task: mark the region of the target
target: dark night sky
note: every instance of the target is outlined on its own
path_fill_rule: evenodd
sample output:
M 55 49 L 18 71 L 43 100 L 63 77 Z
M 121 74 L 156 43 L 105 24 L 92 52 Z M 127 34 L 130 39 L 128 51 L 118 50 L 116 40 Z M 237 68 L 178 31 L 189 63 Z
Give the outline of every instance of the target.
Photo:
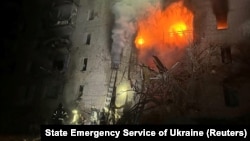
M 0 91 L 1 99 L 0 103 L 2 112 L 0 120 L 1 127 L 0 132 L 17 131 L 19 132 L 20 130 L 25 132 L 29 123 L 26 121 L 30 120 L 28 119 L 24 121 L 26 117 L 37 110 L 31 106 L 28 111 L 25 107 L 19 107 L 15 105 L 19 99 L 19 97 L 17 94 L 19 85 L 25 84 L 29 81 L 33 80 L 33 78 L 26 78 L 22 73 L 27 63 L 28 58 L 34 53 L 31 50 L 33 43 L 38 41 L 40 32 L 41 31 L 42 9 L 45 5 L 41 5 L 41 2 L 38 0 L 4 0 L 1 5 L 1 27 L 0 64 L 0 82 L 1 86 Z

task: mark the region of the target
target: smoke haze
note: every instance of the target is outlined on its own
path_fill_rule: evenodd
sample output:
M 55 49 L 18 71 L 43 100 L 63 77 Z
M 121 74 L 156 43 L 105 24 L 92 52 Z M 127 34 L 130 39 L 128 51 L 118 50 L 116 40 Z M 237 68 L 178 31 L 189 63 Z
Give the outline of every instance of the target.
M 141 16 L 145 14 L 147 9 L 154 4 L 158 3 L 161 0 L 122 0 L 115 3 L 112 8 L 112 11 L 115 17 L 115 21 L 113 30 L 112 31 L 112 47 L 111 49 L 112 63 L 117 65 L 120 64 L 120 59 L 123 48 L 133 43 L 133 37 L 135 34 L 137 30 L 136 23 L 136 19 Z

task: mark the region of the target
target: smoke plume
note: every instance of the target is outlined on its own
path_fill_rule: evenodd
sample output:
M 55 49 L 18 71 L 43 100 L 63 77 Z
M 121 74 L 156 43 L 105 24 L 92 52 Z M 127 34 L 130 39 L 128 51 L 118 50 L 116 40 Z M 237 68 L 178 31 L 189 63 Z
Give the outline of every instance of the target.
M 120 63 L 121 56 L 123 49 L 127 46 L 131 45 L 133 42 L 133 37 L 135 34 L 137 30 L 136 23 L 136 19 L 144 14 L 148 8 L 149 7 L 154 4 L 160 1 L 161 0 L 120 0 L 113 5 L 112 10 L 113 13 L 115 17 L 114 27 L 112 31 L 112 46 L 111 51 L 112 61 L 113 65 L 119 65 Z
M 212 4 L 213 12 L 215 15 L 217 23 L 217 29 L 226 29 L 227 27 L 227 19 L 229 8 L 228 4 L 228 0 L 211 0 Z

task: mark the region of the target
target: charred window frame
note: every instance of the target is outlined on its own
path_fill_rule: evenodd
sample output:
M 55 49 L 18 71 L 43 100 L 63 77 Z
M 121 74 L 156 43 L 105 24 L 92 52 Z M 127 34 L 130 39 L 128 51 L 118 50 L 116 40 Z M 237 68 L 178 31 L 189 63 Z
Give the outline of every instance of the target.
M 88 58 L 84 58 L 83 61 L 83 65 L 81 71 L 86 71 L 87 70 Z
M 221 49 L 221 53 L 222 63 L 227 64 L 233 63 L 232 62 L 231 50 L 230 46 L 222 46 Z
M 81 85 L 80 84 L 79 89 L 78 95 L 76 100 L 81 100 L 82 98 L 84 87 L 84 85 Z
M 88 13 L 88 21 L 90 21 L 94 20 L 95 15 L 94 10 L 89 10 Z
M 80 85 L 79 88 L 79 92 L 82 93 L 83 93 L 84 85 Z
M 90 45 L 91 41 L 91 34 L 89 32 L 86 37 L 86 42 L 85 43 L 86 45 Z

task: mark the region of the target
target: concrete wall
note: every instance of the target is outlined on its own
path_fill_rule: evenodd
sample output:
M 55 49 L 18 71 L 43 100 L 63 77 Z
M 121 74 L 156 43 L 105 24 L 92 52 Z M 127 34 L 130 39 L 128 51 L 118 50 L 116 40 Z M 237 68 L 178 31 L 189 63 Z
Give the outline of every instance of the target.
M 111 5 L 111 1 L 95 0 L 81 0 L 78 15 L 76 29 L 73 35 L 72 40 L 73 40 L 72 59 L 70 65 L 70 69 L 68 73 L 68 80 L 65 86 L 64 93 L 64 101 L 68 104 L 70 104 L 78 97 L 80 84 L 84 86 L 82 100 L 80 103 L 81 108 L 88 111 L 91 106 L 95 106 L 97 109 L 101 109 L 104 105 L 105 99 L 108 89 L 108 82 L 111 62 L 110 57 L 109 47 L 111 35 L 111 18 L 112 17 L 110 9 Z M 88 59 L 86 71 L 80 71 L 83 67 L 84 61 L 83 63 L 84 58 Z M 88 44 L 87 42 L 88 38 L 90 38 Z
M 211 2 L 210 0 L 203 1 L 197 0 L 192 0 L 193 8 L 195 15 L 194 27 L 195 31 L 196 39 L 198 42 L 198 48 L 204 48 L 209 47 L 210 43 L 214 43 L 218 45 L 216 51 L 217 56 L 208 56 L 207 60 L 211 59 L 210 60 L 211 64 L 210 65 L 214 66 L 215 73 L 213 75 L 209 74 L 203 76 L 199 81 L 199 86 L 197 85 L 201 90 L 196 97 L 198 100 L 197 104 L 201 110 L 198 116 L 205 117 L 215 117 L 219 118 L 232 117 L 236 117 L 244 114 L 248 112 L 247 108 L 249 107 L 246 102 L 246 99 L 250 99 L 247 95 L 246 88 L 250 84 L 247 82 L 240 82 L 242 76 L 245 75 L 239 76 L 234 76 L 231 78 L 233 68 L 234 69 L 238 69 L 240 72 L 240 68 L 239 66 L 243 65 L 242 62 L 238 62 L 238 60 L 233 60 L 232 64 L 223 64 L 221 60 L 221 52 L 220 48 L 224 43 L 229 44 L 230 49 L 235 51 L 234 46 L 244 38 L 242 29 L 242 25 L 250 20 L 249 12 L 248 8 L 250 3 L 250 1 L 246 0 L 238 1 L 233 0 L 229 0 L 228 25 L 228 29 L 224 30 L 217 30 L 216 19 L 212 9 Z M 238 107 L 230 107 L 226 106 L 224 94 L 222 84 L 223 86 L 223 78 L 228 76 L 230 77 L 230 88 L 237 89 L 238 93 L 236 95 L 240 103 Z M 233 59 L 238 59 L 233 56 L 235 52 L 232 52 Z M 213 69 L 205 71 L 209 72 Z M 239 82 L 242 86 L 238 86 Z

